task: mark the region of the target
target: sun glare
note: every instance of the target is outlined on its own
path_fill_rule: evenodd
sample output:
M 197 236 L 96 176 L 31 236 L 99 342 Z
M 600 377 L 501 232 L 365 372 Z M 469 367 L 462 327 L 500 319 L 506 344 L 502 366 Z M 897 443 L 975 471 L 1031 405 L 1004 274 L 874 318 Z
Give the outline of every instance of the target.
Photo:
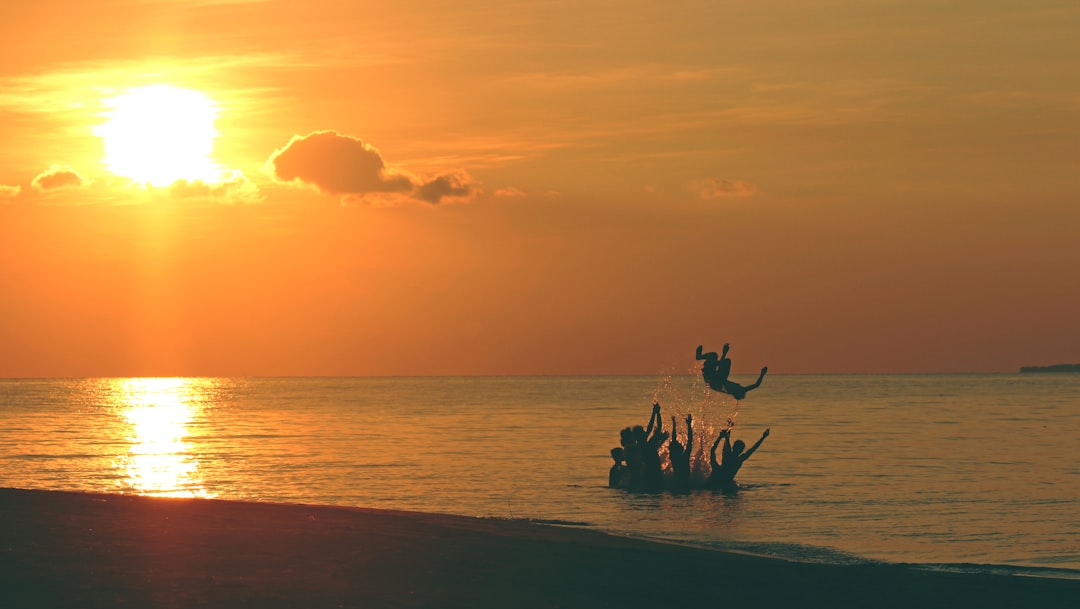
M 156 378 L 116 379 L 111 382 L 118 398 L 117 405 L 129 426 L 130 450 L 120 463 L 126 473 L 125 486 L 140 494 L 177 497 L 212 496 L 202 485 L 196 451 L 186 440 L 190 426 L 203 408 L 201 402 L 210 382 L 204 379 Z
M 211 157 L 214 141 L 218 134 L 214 126 L 218 110 L 216 104 L 202 92 L 161 84 L 129 89 L 117 96 L 104 100 L 108 109 L 103 115 L 108 121 L 96 128 L 95 133 L 104 140 L 105 153 L 104 162 L 111 172 L 137 182 L 159 187 L 167 186 L 178 180 L 199 180 L 209 183 L 219 182 L 223 172 Z

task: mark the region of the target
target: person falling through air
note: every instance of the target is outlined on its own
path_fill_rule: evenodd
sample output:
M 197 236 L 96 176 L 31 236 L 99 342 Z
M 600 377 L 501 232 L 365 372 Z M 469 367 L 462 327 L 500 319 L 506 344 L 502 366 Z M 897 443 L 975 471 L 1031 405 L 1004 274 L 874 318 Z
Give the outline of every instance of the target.
M 702 373 L 705 383 L 714 391 L 730 394 L 737 400 L 745 399 L 747 393 L 759 387 L 769 368 L 763 367 L 756 382 L 745 387 L 728 379 L 731 369 L 731 361 L 727 356 L 730 344 L 724 343 L 722 353 L 719 357 L 716 352 L 703 353 L 703 346 L 699 345 L 696 351 L 696 360 L 704 360 L 702 367 Z

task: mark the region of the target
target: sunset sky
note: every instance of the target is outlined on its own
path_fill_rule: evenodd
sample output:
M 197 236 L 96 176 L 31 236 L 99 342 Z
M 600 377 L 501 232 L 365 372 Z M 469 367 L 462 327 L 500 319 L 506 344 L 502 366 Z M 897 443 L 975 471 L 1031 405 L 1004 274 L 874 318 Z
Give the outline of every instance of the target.
M 697 344 L 713 350 L 730 341 L 735 373 L 896 372 L 1015 371 L 1020 365 L 1080 362 L 1080 6 L 1071 1 L 909 0 L 475 1 L 43 0 L 5 4 L 0 38 L 0 376 L 643 374 L 689 372 Z

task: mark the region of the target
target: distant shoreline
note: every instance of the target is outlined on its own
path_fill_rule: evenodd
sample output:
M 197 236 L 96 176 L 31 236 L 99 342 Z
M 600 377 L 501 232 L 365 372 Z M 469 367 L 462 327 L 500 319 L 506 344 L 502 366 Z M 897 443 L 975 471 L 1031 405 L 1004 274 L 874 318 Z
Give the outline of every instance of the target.
M 1042 366 L 1025 366 L 1020 368 L 1020 373 L 1080 373 L 1080 364 L 1056 364 L 1058 365 Z

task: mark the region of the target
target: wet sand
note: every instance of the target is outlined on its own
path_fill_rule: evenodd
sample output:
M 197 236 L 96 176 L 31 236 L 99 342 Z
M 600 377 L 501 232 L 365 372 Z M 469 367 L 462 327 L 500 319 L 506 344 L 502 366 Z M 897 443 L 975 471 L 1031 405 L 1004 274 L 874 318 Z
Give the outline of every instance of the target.
M 8 609 L 51 607 L 153 608 L 157 607 L 288 608 L 354 607 L 505 608 L 696 607 L 700 606 L 779 607 L 1080 607 L 1080 581 L 999 575 L 928 572 L 895 565 L 841 566 L 797 563 L 612 536 L 592 531 L 503 520 L 335 507 L 0 489 L 0 607 Z

